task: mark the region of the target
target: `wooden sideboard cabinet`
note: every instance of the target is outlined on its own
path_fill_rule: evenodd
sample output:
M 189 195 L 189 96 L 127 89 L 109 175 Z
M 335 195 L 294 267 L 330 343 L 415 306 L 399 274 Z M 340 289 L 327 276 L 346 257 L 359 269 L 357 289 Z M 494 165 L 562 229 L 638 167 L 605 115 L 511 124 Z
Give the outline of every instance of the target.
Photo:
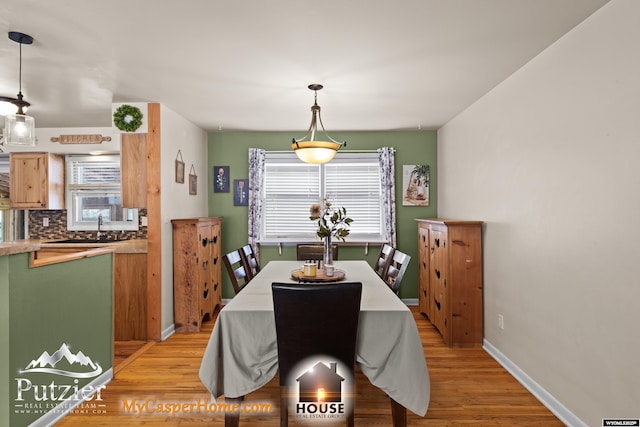
M 23 152 L 19 153 L 10 153 L 10 207 L 17 209 L 64 209 L 64 196 L 65 192 L 64 183 L 64 156 L 45 152 Z
M 419 308 L 431 321 L 441 334 L 445 343 L 451 347 L 472 347 L 481 345 L 483 336 L 483 300 L 482 245 L 481 241 L 482 221 L 465 221 L 441 219 L 415 219 L 418 223 L 419 301 Z
M 208 315 L 211 319 L 217 306 L 221 306 L 222 299 L 221 294 L 221 217 L 206 217 L 202 218 L 176 219 L 172 220 L 173 228 L 173 258 L 174 280 L 174 315 L 176 332 L 196 332 L 200 330 L 203 318 Z

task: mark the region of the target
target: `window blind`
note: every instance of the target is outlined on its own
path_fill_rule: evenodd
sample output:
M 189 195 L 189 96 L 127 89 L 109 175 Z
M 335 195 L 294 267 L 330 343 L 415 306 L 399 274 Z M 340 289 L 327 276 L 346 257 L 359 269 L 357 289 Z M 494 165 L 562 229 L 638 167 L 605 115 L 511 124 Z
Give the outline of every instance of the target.
M 376 153 L 355 154 L 339 152 L 331 162 L 321 165 L 301 163 L 293 153 L 282 154 L 271 156 L 267 155 L 265 163 L 265 178 L 262 190 L 263 204 L 263 221 L 261 242 L 278 241 L 316 241 L 317 224 L 309 219 L 310 215 L 309 210 L 312 204 L 321 203 L 324 196 L 336 207 L 344 207 L 347 211 L 347 215 L 354 220 L 350 228 L 350 235 L 346 240 L 353 242 L 378 241 L 384 239 L 380 169 Z
M 72 188 L 107 188 L 120 187 L 120 162 L 118 157 L 112 156 L 86 157 L 87 156 L 77 157 L 70 156 L 67 160 L 68 173 L 69 185 Z

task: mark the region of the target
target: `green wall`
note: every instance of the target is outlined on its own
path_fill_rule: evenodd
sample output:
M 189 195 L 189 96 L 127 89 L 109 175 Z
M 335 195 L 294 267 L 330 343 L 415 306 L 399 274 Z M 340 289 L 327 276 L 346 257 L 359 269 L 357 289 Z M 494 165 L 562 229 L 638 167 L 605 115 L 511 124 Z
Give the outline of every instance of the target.
M 9 327 L 9 276 L 8 272 L 9 256 L 0 256 L 0 425 L 9 425 L 9 402 L 10 378 L 9 355 L 10 334 Z
M 40 404 L 45 409 L 46 404 L 52 404 L 52 400 L 35 402 L 33 388 L 38 386 L 42 394 L 42 387 L 52 384 L 74 386 L 72 378 L 50 373 L 18 373 L 31 361 L 37 358 L 45 351 L 52 355 L 65 342 L 73 354 L 82 353 L 101 366 L 103 374 L 113 367 L 112 325 L 113 289 L 113 257 L 112 253 L 29 269 L 30 252 L 1 257 L 0 267 L 6 263 L 8 274 L 9 301 L 6 308 L 2 303 L 2 318 L 9 318 L 9 386 L 10 426 L 26 426 L 41 417 L 43 413 L 16 414 L 13 407 L 17 397 L 17 378 L 29 380 L 33 385 L 32 389 L 23 396 L 25 403 Z M 95 378 L 78 379 L 77 388 L 81 388 Z M 0 288 L 5 289 L 6 282 L 0 277 Z M 65 361 L 61 361 L 55 368 L 64 368 Z M 60 396 L 59 388 L 54 394 Z M 11 312 L 5 314 L 5 308 Z
M 342 150 L 374 150 L 385 145 L 396 148 L 395 159 L 397 234 L 397 247 L 412 257 L 399 293 L 401 298 L 417 298 L 418 293 L 417 242 L 417 225 L 413 218 L 422 218 L 435 217 L 437 213 L 437 131 L 383 131 L 353 132 L 332 132 L 331 136 L 338 140 L 347 140 L 347 146 Z M 233 206 L 233 193 L 213 193 L 213 166 L 230 166 L 230 185 L 232 189 L 233 179 L 248 179 L 248 149 L 253 147 L 273 151 L 281 151 L 290 150 L 292 136 L 301 136 L 294 132 L 223 132 L 209 134 L 208 161 L 209 216 L 223 216 L 222 239 L 222 253 L 226 253 L 247 244 L 247 207 Z M 430 207 L 402 206 L 402 165 L 428 164 L 430 168 Z M 285 246 L 282 255 L 278 254 L 277 246 L 260 246 L 260 264 L 265 265 L 269 260 L 281 259 L 285 260 L 296 259 L 295 246 Z M 369 254 L 365 256 L 364 247 L 347 247 L 340 247 L 339 259 L 366 259 L 372 266 L 379 251 L 379 246 L 369 246 Z M 223 298 L 232 298 L 234 293 L 226 271 L 223 271 Z

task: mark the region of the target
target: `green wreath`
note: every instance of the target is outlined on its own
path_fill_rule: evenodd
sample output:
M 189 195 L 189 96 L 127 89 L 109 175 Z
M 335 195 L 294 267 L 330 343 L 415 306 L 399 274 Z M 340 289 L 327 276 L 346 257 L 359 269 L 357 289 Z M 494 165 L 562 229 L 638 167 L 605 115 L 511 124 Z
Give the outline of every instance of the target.
M 139 108 L 130 105 L 124 104 L 119 107 L 113 114 L 114 122 L 117 128 L 123 131 L 129 132 L 133 132 L 141 126 L 143 114 L 141 112 Z

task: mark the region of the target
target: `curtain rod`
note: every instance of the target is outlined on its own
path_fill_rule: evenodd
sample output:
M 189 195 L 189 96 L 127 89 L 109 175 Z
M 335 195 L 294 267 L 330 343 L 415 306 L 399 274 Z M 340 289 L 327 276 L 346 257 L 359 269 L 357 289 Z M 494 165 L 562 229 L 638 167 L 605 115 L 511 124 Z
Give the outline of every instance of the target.
M 373 149 L 365 150 L 348 150 L 342 149 L 337 152 L 337 154 L 342 153 L 377 153 L 377 150 Z M 265 150 L 266 152 L 274 154 L 280 154 L 293 153 L 293 151 L 289 150 Z M 393 148 L 393 152 L 395 153 L 397 149 Z

